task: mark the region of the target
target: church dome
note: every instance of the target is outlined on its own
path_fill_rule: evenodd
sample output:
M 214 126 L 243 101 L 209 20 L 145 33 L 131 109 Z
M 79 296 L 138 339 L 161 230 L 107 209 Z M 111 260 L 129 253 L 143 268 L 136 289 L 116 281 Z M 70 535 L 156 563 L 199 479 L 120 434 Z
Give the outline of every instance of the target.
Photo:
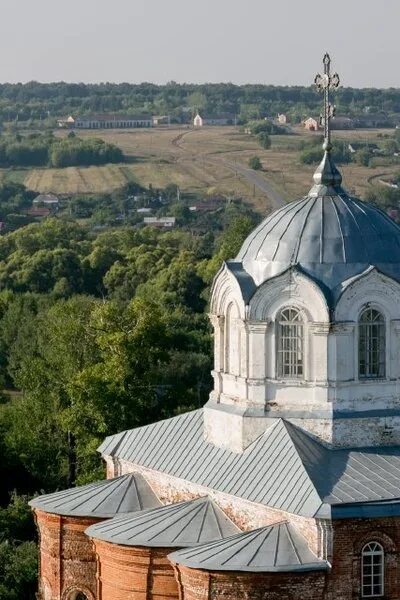
M 253 278 L 257 285 L 293 266 L 299 266 L 313 278 L 325 285 L 329 290 L 333 290 L 343 282 L 373 266 L 390 276 L 400 280 L 400 227 L 391 220 L 383 211 L 369 204 L 348 195 L 341 185 L 341 177 L 333 162 L 329 153 L 325 153 L 323 160 L 314 176 L 315 185 L 304 198 L 290 203 L 270 214 L 246 239 L 236 259 Z

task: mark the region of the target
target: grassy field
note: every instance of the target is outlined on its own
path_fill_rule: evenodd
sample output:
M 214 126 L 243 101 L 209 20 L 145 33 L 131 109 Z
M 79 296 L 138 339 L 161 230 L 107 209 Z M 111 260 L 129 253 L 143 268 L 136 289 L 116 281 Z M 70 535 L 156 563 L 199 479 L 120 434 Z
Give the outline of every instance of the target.
M 1 181 L 21 181 L 29 188 L 39 192 L 52 192 L 62 194 L 109 192 L 132 180 L 146 186 L 163 187 L 170 183 L 178 184 L 182 191 L 197 192 L 208 194 L 220 192 L 228 195 L 246 198 L 262 211 L 268 208 L 268 201 L 265 195 L 234 170 L 234 163 L 247 165 L 249 158 L 256 154 L 260 156 L 264 169 L 263 175 L 286 200 L 304 195 L 310 187 L 314 168 L 300 163 L 298 157 L 299 142 L 315 134 L 297 128 L 294 136 L 273 136 L 271 150 L 261 149 L 255 139 L 232 127 L 211 127 L 193 131 L 187 128 L 172 127 L 146 130 L 82 132 L 78 135 L 100 137 L 119 146 L 128 158 L 125 164 L 83 168 L 16 170 L 0 170 Z M 398 170 L 395 166 L 371 168 L 351 164 L 341 167 L 345 185 L 350 191 L 363 196 L 369 185 L 368 179 L 376 174 L 393 175 Z M 379 134 L 389 134 L 389 130 L 358 130 L 352 131 L 334 132 L 334 136 L 346 143 L 352 140 L 376 142 Z M 57 135 L 65 135 L 64 131 Z

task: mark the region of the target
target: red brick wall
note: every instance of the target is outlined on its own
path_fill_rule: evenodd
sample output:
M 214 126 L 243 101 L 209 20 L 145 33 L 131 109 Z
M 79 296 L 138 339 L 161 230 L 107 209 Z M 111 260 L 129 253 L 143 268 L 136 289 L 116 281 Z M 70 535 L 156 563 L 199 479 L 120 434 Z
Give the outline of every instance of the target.
M 98 558 L 98 567 L 97 576 L 98 580 L 97 595 L 98 600 L 126 600 L 131 597 L 137 600 L 178 600 L 178 588 L 172 566 L 166 557 L 173 549 L 134 547 L 117 545 L 98 540 L 93 540 Z
M 393 518 L 361 519 L 355 519 L 337 520 L 333 522 L 333 542 L 332 571 L 329 578 L 328 588 L 330 594 L 327 598 L 337 600 L 358 600 L 361 595 L 361 554 L 363 546 L 371 541 L 377 541 L 383 546 L 385 553 L 385 600 L 400 600 L 400 580 L 399 576 L 400 564 L 400 518 L 392 517 Z
M 86 518 L 67 517 L 46 513 L 39 510 L 35 510 L 36 519 L 39 532 L 39 547 L 40 564 L 39 571 L 39 587 L 41 600 L 70 600 L 70 595 L 73 599 L 73 591 L 82 591 L 87 595 L 89 600 L 95 600 L 96 584 L 96 558 L 91 540 L 84 533 L 85 529 L 90 525 L 100 521 Z
M 291 573 L 262 573 L 258 574 L 239 572 L 208 572 L 177 565 L 176 574 L 179 584 L 180 600 L 237 600 L 241 598 L 248 600 L 321 600 L 325 598 L 325 572 L 314 572 L 297 574 Z

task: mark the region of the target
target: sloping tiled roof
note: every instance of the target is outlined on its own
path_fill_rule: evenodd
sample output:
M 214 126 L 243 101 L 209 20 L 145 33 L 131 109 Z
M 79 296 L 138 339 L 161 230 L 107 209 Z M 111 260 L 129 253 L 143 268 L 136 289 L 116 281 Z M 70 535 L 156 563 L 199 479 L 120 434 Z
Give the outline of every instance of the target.
M 279 420 L 262 436 L 242 453 L 238 454 L 218 447 L 205 441 L 203 435 L 203 411 L 198 410 L 107 438 L 98 450 L 104 455 L 116 456 L 129 462 L 134 463 L 217 490 L 255 502 L 279 508 L 291 512 L 309 516 L 315 514 L 321 506 L 321 500 L 303 465 L 295 446 L 283 421 Z
M 215 571 L 279 572 L 321 570 L 327 570 L 327 563 L 319 559 L 312 553 L 303 537 L 288 523 L 283 522 L 278 524 L 239 534 L 223 540 L 189 549 L 181 550 L 173 553 L 168 557 L 175 563 L 182 564 L 194 568 Z
M 400 502 L 400 447 L 376 447 L 372 448 L 329 450 L 298 428 L 278 418 L 271 427 L 243 452 L 239 454 L 215 446 L 204 441 L 202 410 L 198 410 L 150 425 L 121 433 L 106 439 L 99 449 L 102 454 L 112 456 L 183 479 L 191 481 L 202 486 L 303 516 L 330 515 L 329 505 L 364 503 L 388 500 Z M 386 510 L 394 511 L 393 502 Z
M 161 547 L 185 547 L 222 539 L 240 531 L 237 527 L 213 501 L 206 497 L 203 497 L 195 500 L 168 505 L 144 513 L 115 518 L 109 521 L 93 525 L 86 530 L 86 534 L 94 538 L 117 544 L 132 546 Z
M 113 517 L 117 514 L 150 509 L 161 506 L 161 503 L 148 484 L 140 474 L 129 474 L 123 476 L 93 483 L 37 497 L 29 502 L 30 506 L 48 513 L 69 516 L 108 518 Z

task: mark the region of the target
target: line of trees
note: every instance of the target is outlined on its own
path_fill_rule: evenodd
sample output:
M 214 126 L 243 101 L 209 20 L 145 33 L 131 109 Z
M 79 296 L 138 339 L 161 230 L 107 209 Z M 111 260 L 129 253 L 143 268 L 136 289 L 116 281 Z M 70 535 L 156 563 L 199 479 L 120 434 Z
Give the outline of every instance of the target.
M 33 134 L 26 136 L 14 135 L 5 135 L 0 138 L 0 167 L 25 167 L 40 166 L 61 167 L 98 165 L 122 162 L 124 158 L 122 151 L 115 145 L 96 138 L 83 138 L 73 135 L 60 139 L 48 134 Z
M 26 121 L 30 119 L 44 123 L 54 121 L 56 117 L 65 114 L 100 112 L 151 112 L 157 114 L 167 113 L 180 118 L 189 118 L 184 109 L 197 108 L 210 114 L 215 114 L 220 112 L 234 114 L 246 121 L 251 119 L 274 115 L 280 112 L 289 112 L 293 118 L 300 118 L 316 110 L 319 115 L 321 98 L 312 86 L 276 86 L 256 84 L 236 85 L 229 83 L 195 85 L 170 82 L 165 85 L 156 85 L 151 83 L 133 84 L 124 83 L 118 84 L 107 83 L 99 84 L 69 83 L 61 82 L 46 84 L 32 82 L 24 84 L 0 84 L 0 121 Z M 384 111 L 388 113 L 400 113 L 400 89 L 358 89 L 345 87 L 338 90 L 335 97 L 338 113 L 356 114 L 368 107 L 371 112 Z

